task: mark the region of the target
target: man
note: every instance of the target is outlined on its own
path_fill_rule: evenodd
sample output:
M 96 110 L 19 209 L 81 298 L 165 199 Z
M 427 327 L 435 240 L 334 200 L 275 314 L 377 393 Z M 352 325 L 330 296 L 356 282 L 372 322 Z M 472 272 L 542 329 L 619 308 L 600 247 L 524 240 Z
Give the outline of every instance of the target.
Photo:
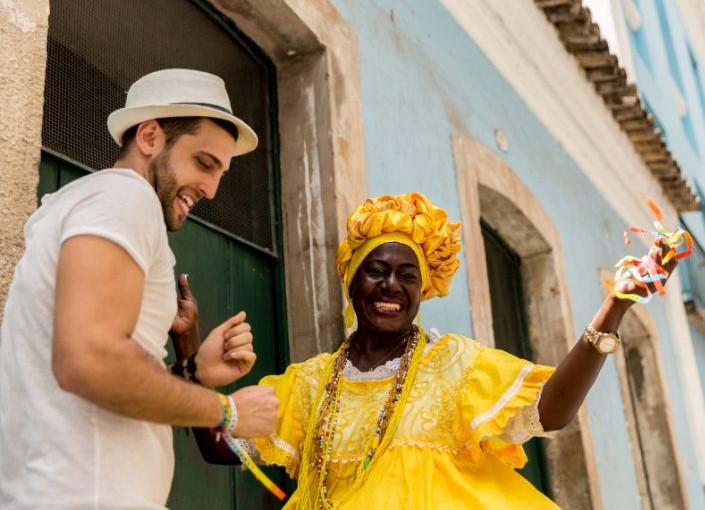
M 241 312 L 212 331 L 195 356 L 176 371 L 202 383 L 197 385 L 171 374 L 163 364 L 167 331 L 178 323 L 173 275 L 174 257 L 168 245 L 166 231 L 180 228 L 194 205 L 202 198 L 213 198 L 232 157 L 249 152 L 257 146 L 256 134 L 232 113 L 222 79 L 199 71 L 175 69 L 154 72 L 138 80 L 128 91 L 126 107 L 110 114 L 107 128 L 122 149 L 114 167 L 79 179 L 44 199 L 25 227 L 26 249 L 11 287 L 0 332 L 0 508 L 17 509 L 162 509 L 171 485 L 173 462 L 171 426 L 218 427 L 228 412 L 214 388 L 246 375 L 254 362 L 249 326 Z M 239 437 L 263 436 L 271 433 L 278 403 L 271 390 L 248 386 L 231 395 L 240 418 L 232 434 Z

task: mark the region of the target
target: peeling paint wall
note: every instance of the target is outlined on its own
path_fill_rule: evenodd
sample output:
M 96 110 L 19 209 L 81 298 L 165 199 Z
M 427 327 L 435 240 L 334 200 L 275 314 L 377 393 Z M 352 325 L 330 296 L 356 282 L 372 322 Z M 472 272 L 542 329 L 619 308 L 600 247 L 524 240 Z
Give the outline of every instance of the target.
M 23 224 L 36 207 L 36 193 L 40 152 L 47 33 L 49 9 L 49 0 L 0 0 L 0 113 L 0 228 L 0 316 L 3 309 L 16 264 L 23 252 Z

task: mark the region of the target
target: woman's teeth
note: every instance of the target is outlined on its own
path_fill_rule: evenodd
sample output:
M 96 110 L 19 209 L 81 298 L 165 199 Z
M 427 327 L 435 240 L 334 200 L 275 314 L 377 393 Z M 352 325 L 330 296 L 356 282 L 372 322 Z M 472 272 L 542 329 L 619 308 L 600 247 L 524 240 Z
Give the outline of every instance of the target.
M 397 303 L 379 302 L 375 302 L 375 307 L 381 310 L 388 311 L 396 311 L 400 310 L 401 306 Z

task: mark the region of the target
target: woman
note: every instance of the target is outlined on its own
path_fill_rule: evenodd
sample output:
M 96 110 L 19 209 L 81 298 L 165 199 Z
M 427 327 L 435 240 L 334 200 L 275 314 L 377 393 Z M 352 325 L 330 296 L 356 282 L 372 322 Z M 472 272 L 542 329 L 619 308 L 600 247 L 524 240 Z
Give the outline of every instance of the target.
M 356 317 L 358 326 L 335 353 L 325 353 L 287 368 L 285 374 L 265 377 L 260 384 L 272 386 L 281 402 L 275 436 L 253 440 L 258 455 L 264 463 L 284 466 L 290 476 L 298 479 L 298 487 L 284 508 L 297 510 L 382 508 L 387 509 L 554 509 L 559 508 L 515 471 L 527 462 L 521 444 L 533 436 L 546 436 L 568 424 L 577 411 L 609 352 L 618 347 L 617 327 L 632 302 L 608 296 L 574 348 L 557 369 L 534 364 L 456 334 L 430 335 L 414 323 L 421 301 L 446 294 L 458 266 L 460 224 L 448 222 L 446 212 L 430 204 L 424 196 L 417 193 L 369 199 L 348 218 L 348 233 L 338 250 L 338 268 L 349 303 L 345 316 L 348 328 Z M 653 251 L 657 263 L 668 248 L 660 240 Z M 617 285 L 624 292 L 638 291 L 627 279 Z M 665 265 L 670 274 L 676 262 Z

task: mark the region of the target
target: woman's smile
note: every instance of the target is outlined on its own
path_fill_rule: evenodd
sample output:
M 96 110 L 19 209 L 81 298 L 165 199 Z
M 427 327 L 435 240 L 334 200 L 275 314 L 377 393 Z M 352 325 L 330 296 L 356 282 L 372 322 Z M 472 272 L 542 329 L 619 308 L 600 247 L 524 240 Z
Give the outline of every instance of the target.
M 401 308 L 401 304 L 392 302 L 381 301 L 377 301 L 373 303 L 375 307 L 378 310 L 382 312 L 398 312 Z

